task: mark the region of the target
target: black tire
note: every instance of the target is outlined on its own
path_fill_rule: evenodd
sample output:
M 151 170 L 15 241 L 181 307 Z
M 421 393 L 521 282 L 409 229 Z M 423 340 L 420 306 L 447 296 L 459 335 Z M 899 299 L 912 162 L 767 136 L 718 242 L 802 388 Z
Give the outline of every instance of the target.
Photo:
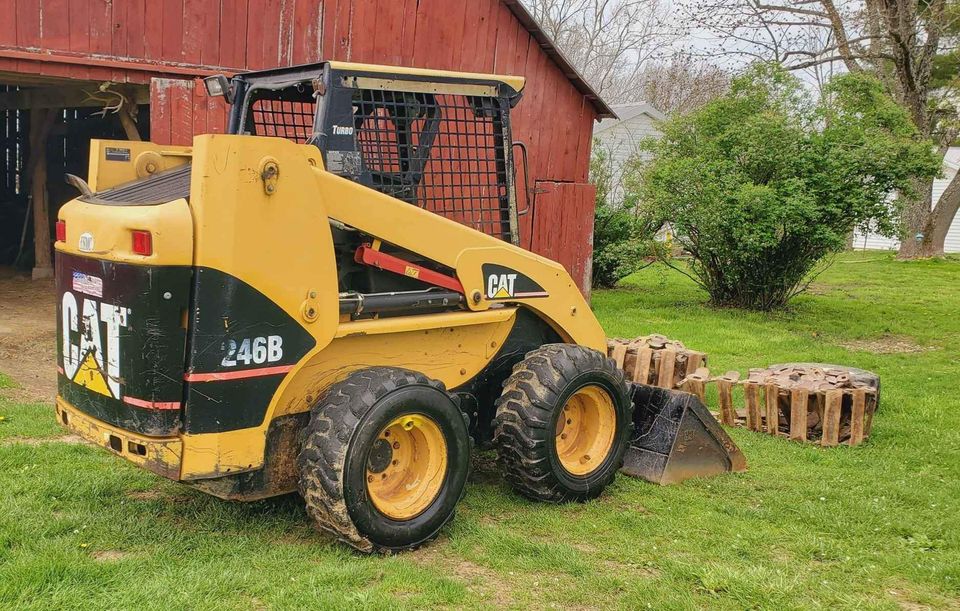
M 512 374 L 504 383 L 504 390 L 497 402 L 494 439 L 500 464 L 506 479 L 518 493 L 532 499 L 550 502 L 584 501 L 597 497 L 613 480 L 623 461 L 632 431 L 632 405 L 623 373 L 612 360 L 597 351 L 580 346 L 567 344 L 548 344 L 527 354 L 525 359 L 515 366 Z M 567 470 L 561 462 L 557 449 L 558 421 L 568 400 L 580 390 L 592 386 L 598 386 L 609 395 L 615 414 L 616 427 L 609 450 L 599 465 L 588 473 L 576 475 Z
M 466 416 L 462 414 L 454 397 L 447 393 L 443 384 L 414 371 L 385 367 L 373 367 L 354 372 L 340 382 L 333 385 L 322 400 L 312 408 L 298 461 L 300 491 L 306 503 L 307 511 L 318 527 L 361 551 L 396 551 L 414 548 L 436 537 L 443 526 L 453 518 L 455 506 L 462 496 L 469 469 L 471 444 Z M 368 493 L 367 470 L 372 448 L 385 426 L 406 414 L 424 414 L 440 429 L 446 446 L 446 469 L 439 491 L 427 507 L 411 519 L 396 520 L 379 511 Z

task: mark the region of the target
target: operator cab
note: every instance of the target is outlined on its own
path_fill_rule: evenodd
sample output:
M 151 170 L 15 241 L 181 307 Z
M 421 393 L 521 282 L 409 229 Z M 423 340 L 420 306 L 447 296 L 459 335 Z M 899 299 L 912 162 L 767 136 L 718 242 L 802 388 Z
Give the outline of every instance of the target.
M 329 62 L 319 64 L 241 74 L 229 79 L 220 75 L 206 78 L 208 94 L 223 97 L 232 104 L 228 133 L 278 137 L 319 147 L 326 170 L 406 202 L 418 206 L 514 244 L 519 244 L 514 164 L 509 111 L 519 101 L 524 82 L 522 78 Z

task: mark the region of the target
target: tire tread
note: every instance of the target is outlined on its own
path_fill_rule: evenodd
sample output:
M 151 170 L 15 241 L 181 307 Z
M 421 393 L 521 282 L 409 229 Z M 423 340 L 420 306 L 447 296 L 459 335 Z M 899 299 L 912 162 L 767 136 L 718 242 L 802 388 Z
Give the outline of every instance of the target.
M 299 490 L 306 504 L 307 513 L 318 528 L 331 534 L 344 543 L 364 552 L 390 552 L 416 548 L 436 537 L 440 529 L 426 539 L 407 546 L 386 548 L 375 544 L 358 531 L 351 518 L 344 497 L 343 479 L 348 449 L 354 433 L 364 417 L 382 397 L 400 388 L 415 385 L 429 386 L 446 393 L 445 384 L 414 371 L 390 367 L 371 367 L 353 372 L 343 380 L 331 386 L 324 397 L 312 408 L 309 421 L 303 432 L 302 446 L 297 461 L 299 476 Z M 452 511 L 443 524 L 445 525 L 454 516 Z M 458 399 L 451 396 L 459 407 Z
M 518 493 L 531 499 L 555 503 L 589 500 L 598 496 L 603 489 L 612 482 L 623 461 L 623 455 L 627 445 L 617 450 L 616 467 L 611 469 L 587 493 L 570 490 L 555 475 L 549 458 L 552 416 L 565 387 L 584 371 L 601 370 L 613 377 L 626 397 L 628 393 L 623 373 L 612 360 L 594 350 L 571 344 L 547 344 L 527 354 L 525 359 L 514 366 L 512 374 L 504 381 L 502 394 L 496 403 L 496 416 L 494 422 L 494 443 L 498 453 L 498 461 L 505 478 Z M 632 418 L 628 418 L 629 426 L 632 432 Z M 629 430 L 626 439 L 630 438 Z

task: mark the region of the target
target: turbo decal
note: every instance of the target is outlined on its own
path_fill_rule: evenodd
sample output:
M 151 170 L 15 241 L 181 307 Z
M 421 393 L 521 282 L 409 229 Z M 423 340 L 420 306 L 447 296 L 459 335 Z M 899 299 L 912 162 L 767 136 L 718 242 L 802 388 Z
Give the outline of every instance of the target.
M 549 295 L 537 282 L 522 273 L 507 267 L 495 264 L 483 264 L 482 269 L 487 299 L 493 300 L 508 299 L 523 299 L 548 297 Z

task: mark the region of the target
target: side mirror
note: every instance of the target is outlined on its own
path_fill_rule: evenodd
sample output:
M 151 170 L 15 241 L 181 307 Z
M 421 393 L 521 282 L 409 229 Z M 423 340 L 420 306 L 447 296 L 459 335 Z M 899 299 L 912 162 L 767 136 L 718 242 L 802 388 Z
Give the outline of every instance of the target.
M 536 228 L 535 221 L 536 191 L 530 187 L 528 156 L 527 146 L 521 141 L 515 141 L 512 143 L 513 149 L 520 149 L 523 174 L 523 187 L 525 207 L 521 210 L 518 200 L 517 207 L 517 217 L 531 214 L 530 223 L 530 233 L 527 248 L 532 250 L 533 238 L 533 234 Z
M 511 144 L 515 149 L 519 149 L 521 153 L 521 157 L 523 172 L 523 181 L 524 201 L 526 205 L 523 210 L 519 210 L 519 201 L 517 215 L 522 216 L 528 214 L 531 210 L 532 205 L 530 201 L 532 193 L 529 183 L 529 175 L 528 154 L 526 146 L 522 141 L 515 141 Z
M 229 81 L 225 75 L 219 74 L 203 78 L 207 94 L 211 97 L 223 97 L 227 103 L 233 104 L 233 89 Z

